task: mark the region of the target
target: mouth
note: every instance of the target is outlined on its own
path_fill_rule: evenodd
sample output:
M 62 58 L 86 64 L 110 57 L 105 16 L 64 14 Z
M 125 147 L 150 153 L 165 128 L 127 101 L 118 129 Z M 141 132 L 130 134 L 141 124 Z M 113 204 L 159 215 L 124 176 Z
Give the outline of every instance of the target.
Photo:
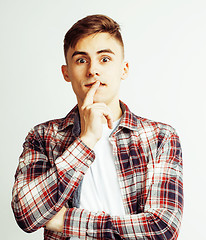
M 95 82 L 94 82 L 86 84 L 85 85 L 85 86 L 90 88 L 90 86 L 91 88 L 94 83 L 95 85 Z M 106 86 L 106 84 L 100 82 L 100 86 L 98 87 Z

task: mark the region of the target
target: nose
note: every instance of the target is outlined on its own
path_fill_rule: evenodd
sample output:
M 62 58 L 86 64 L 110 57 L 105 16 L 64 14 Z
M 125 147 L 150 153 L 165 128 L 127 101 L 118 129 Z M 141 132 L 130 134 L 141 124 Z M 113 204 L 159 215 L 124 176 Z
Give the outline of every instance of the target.
M 99 69 L 96 63 L 92 62 L 90 62 L 88 66 L 87 72 L 87 76 L 90 77 L 99 76 L 100 75 L 99 70 Z

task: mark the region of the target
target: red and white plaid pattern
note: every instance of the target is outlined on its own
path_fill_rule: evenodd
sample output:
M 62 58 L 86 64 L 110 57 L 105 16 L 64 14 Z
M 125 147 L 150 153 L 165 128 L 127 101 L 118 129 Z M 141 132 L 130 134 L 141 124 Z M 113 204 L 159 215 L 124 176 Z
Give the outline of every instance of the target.
M 69 208 L 66 213 L 63 234 L 44 229 L 44 239 L 69 239 L 72 235 L 84 239 L 160 239 L 177 239 L 180 226 L 183 208 L 183 192 L 181 148 L 178 136 L 173 128 L 165 124 L 148 120 L 137 116 L 130 112 L 127 106 L 121 102 L 121 104 L 125 110 L 119 126 L 110 138 L 113 148 L 117 173 L 126 214 L 125 216 L 111 216 L 103 212 L 96 213 L 73 207 Z M 23 153 L 21 154 L 15 178 L 13 192 L 12 207 L 18 224 L 25 232 L 32 232 L 42 227 L 67 203 L 67 207 L 72 201 L 72 197 L 87 170 L 95 159 L 95 154 L 78 138 L 79 130 L 78 109 L 77 105 L 64 119 L 59 119 L 40 124 L 30 131 L 25 141 Z

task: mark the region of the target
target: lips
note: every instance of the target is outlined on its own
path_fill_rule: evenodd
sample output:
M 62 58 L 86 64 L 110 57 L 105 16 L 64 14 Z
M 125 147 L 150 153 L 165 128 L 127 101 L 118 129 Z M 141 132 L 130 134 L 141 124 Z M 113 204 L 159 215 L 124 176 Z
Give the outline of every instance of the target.
M 90 87 L 94 84 L 96 83 L 94 82 L 90 83 L 84 85 L 87 87 Z M 100 86 L 105 86 L 106 84 L 100 82 Z

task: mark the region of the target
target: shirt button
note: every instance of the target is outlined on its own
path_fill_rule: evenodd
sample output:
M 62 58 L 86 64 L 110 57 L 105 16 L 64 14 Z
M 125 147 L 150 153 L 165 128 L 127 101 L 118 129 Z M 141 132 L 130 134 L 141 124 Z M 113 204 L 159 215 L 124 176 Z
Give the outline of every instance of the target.
M 87 160 L 87 164 L 89 165 L 93 162 L 91 160 Z

